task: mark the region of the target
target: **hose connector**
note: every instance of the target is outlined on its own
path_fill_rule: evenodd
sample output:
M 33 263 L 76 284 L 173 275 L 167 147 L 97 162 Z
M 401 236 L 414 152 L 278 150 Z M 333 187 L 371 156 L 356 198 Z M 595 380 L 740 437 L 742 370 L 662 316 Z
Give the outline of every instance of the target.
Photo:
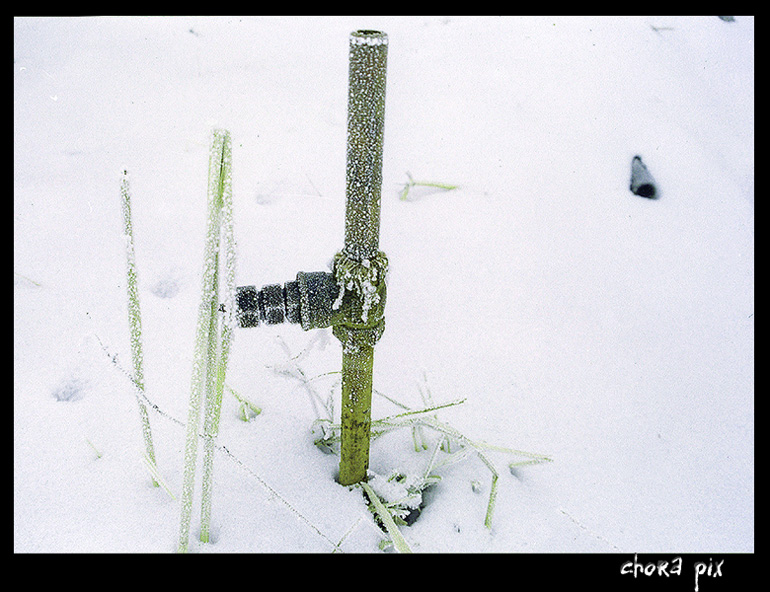
M 304 330 L 331 327 L 336 316 L 340 315 L 333 310 L 333 305 L 338 297 L 339 289 L 332 273 L 326 272 L 298 272 L 295 281 L 286 282 L 283 286 L 279 284 L 267 285 L 258 290 L 254 285 L 237 287 L 236 293 L 237 315 L 238 323 L 241 328 L 255 327 L 261 324 L 299 323 Z
M 387 257 L 381 252 L 371 259 L 355 260 L 342 251 L 334 257 L 333 272 L 299 272 L 295 280 L 281 284 L 271 284 L 258 289 L 254 286 L 241 286 L 236 289 L 237 319 L 240 328 L 256 327 L 262 324 L 272 325 L 287 322 L 300 324 L 304 330 L 332 327 L 334 334 L 342 343 L 345 351 L 356 351 L 362 346 L 374 346 L 384 332 L 384 310 L 386 299 L 386 279 L 388 267 Z

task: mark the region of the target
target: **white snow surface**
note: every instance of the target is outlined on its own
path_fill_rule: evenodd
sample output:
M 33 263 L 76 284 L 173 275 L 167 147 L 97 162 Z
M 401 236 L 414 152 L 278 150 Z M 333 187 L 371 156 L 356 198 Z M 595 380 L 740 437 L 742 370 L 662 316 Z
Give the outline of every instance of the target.
M 385 332 L 375 351 L 375 389 L 415 409 L 427 387 L 435 403 L 468 398 L 437 415 L 473 440 L 550 455 L 554 462 L 509 471 L 507 454 L 488 452 L 501 477 L 492 528 L 483 525 L 492 474 L 476 456 L 443 468 L 418 520 L 400 531 L 415 552 L 754 552 L 754 17 L 624 17 L 15 18 L 14 23 L 14 546 L 16 552 L 175 552 L 177 544 L 185 430 L 171 418 L 186 420 L 204 245 L 209 144 L 213 127 L 227 128 L 233 136 L 233 181 L 238 285 L 286 282 L 301 271 L 323 271 L 343 244 L 348 38 L 357 29 L 383 29 L 389 41 L 380 247 L 390 260 Z M 197 541 L 198 513 L 193 516 L 191 552 L 334 552 L 376 552 L 385 534 L 376 527 L 360 493 L 336 483 L 338 457 L 314 447 L 310 429 L 318 414 L 303 383 L 275 370 L 296 361 L 318 395 L 338 401 L 340 345 L 329 330 L 306 333 L 293 324 L 236 331 L 227 383 L 262 409 L 261 415 L 242 422 L 235 398 L 225 396 L 219 441 L 233 456 L 216 456 L 212 544 Z M 147 396 L 162 412 L 149 410 L 159 470 L 176 499 L 153 484 L 142 459 L 143 447 L 135 393 L 122 369 L 131 370 L 119 177 L 125 168 L 131 176 Z M 408 428 L 372 442 L 371 468 L 376 474 L 420 473 L 431 451 L 415 452 Z M 639 153 L 661 188 L 657 201 L 635 196 L 628 190 L 631 159 Z M 454 192 L 413 188 L 407 201 L 398 200 L 408 172 L 418 180 L 458 184 Z M 404 411 L 376 394 L 372 414 L 376 418 Z

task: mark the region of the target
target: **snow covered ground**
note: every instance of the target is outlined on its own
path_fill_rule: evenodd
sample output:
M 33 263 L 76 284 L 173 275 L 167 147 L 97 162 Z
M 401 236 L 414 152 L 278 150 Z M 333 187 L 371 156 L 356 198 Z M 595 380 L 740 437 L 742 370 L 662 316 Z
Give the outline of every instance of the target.
M 376 348 L 375 389 L 416 409 L 427 387 L 436 403 L 468 398 L 438 415 L 472 439 L 550 455 L 555 462 L 509 471 L 507 454 L 489 453 L 501 477 L 492 528 L 483 525 L 492 474 L 476 456 L 442 469 L 417 522 L 401 531 L 415 552 L 754 552 L 754 18 L 737 16 L 733 23 L 710 17 L 558 18 L 136 18 L 14 19 L 14 550 L 18 552 L 172 552 L 176 550 L 185 430 L 171 419 L 186 420 L 204 239 L 208 146 L 213 125 L 231 130 L 239 285 L 291 281 L 297 272 L 323 270 L 343 244 L 348 34 L 363 27 L 384 30 L 390 35 L 381 242 L 390 260 L 386 332 Z M 329 331 L 307 333 L 290 325 L 237 331 L 227 383 L 263 409 L 260 416 L 241 422 L 235 398 L 225 398 L 220 439 L 235 458 L 217 456 L 212 544 L 190 543 L 193 552 L 331 552 L 376 552 L 384 534 L 375 526 L 360 494 L 335 483 L 338 458 L 314 447 L 310 427 L 316 416 L 306 385 L 284 373 L 294 355 L 307 378 L 340 370 L 340 345 Z M 118 176 L 125 167 L 131 176 L 148 397 L 164 411 L 150 415 L 159 468 L 176 500 L 153 486 L 144 464 L 136 399 L 123 369 L 131 368 Z M 415 453 L 408 429 L 373 442 L 370 468 L 379 475 L 419 472 L 429 453 Z M 659 200 L 643 199 L 628 191 L 631 158 L 640 154 L 661 187 Z M 411 192 L 411 201 L 398 200 L 408 173 L 420 180 L 459 184 L 457 191 Z M 321 397 L 340 397 L 333 373 L 309 383 Z M 381 417 L 400 410 L 378 395 L 372 416 Z

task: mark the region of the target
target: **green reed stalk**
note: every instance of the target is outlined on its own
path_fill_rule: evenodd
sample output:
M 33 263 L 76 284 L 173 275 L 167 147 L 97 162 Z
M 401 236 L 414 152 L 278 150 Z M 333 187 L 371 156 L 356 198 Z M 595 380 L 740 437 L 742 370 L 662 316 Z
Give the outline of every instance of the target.
M 211 308 L 211 322 L 209 336 L 209 353 L 208 384 L 204 422 L 204 435 L 203 484 L 200 541 L 209 542 L 213 483 L 213 458 L 216 438 L 218 434 L 222 400 L 235 318 L 235 248 L 233 226 L 231 172 L 231 146 L 229 136 L 226 136 L 222 148 L 220 183 L 218 194 L 219 225 L 221 230 L 220 242 L 224 255 L 224 273 L 225 293 L 220 296 L 224 299 L 221 321 L 218 314 L 219 308 Z M 219 261 L 216 261 L 217 269 L 214 283 L 219 292 L 220 282 L 218 274 Z M 212 306 L 217 306 L 219 298 L 212 302 Z
M 124 169 L 120 188 L 125 241 L 126 245 L 127 272 L 128 316 L 130 332 L 130 340 L 133 369 L 133 379 L 138 388 L 143 392 L 144 388 L 141 314 L 138 294 L 137 279 L 131 211 L 131 196 L 127 171 Z M 143 400 L 137 397 L 144 444 L 147 457 L 155 464 L 155 455 L 148 412 Z M 153 478 L 153 485 L 157 487 L 159 483 Z
M 222 230 L 222 213 L 225 200 L 230 201 L 231 189 L 231 144 L 229 132 L 215 129 L 209 159 L 208 192 L 208 218 L 202 284 L 202 297 L 199 305 L 195 347 L 184 459 L 184 474 L 182 491 L 180 532 L 178 550 L 185 553 L 188 549 L 198 443 L 201 405 L 205 392 L 206 398 L 206 419 L 203 435 L 210 455 L 217 430 L 222 391 L 218 387 L 220 373 L 223 378 L 230 339 L 220 339 L 218 328 L 219 292 L 219 254 Z M 211 461 L 204 486 L 204 515 L 206 504 L 210 506 L 211 490 Z M 201 537 L 208 541 L 208 523 L 205 524 L 206 531 L 201 531 Z M 216 353 L 218 344 L 223 344 L 227 341 L 226 347 L 220 347 L 220 354 Z M 225 314 L 232 315 L 231 309 Z M 235 259 L 228 254 L 227 259 Z

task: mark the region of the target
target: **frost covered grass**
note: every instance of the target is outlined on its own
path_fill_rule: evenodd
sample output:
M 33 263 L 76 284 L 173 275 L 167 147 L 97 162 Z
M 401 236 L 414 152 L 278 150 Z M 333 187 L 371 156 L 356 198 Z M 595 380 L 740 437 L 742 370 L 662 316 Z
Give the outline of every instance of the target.
M 127 277 L 126 281 L 128 301 L 128 324 L 130 331 L 131 355 L 133 371 L 133 380 L 136 386 L 140 391 L 144 391 L 144 382 L 142 340 L 141 313 L 138 290 L 134 243 L 133 225 L 131 215 L 131 196 L 127 171 L 124 171 L 121 181 L 120 190 L 127 264 L 126 269 Z M 149 417 L 146 406 L 141 398 L 137 397 L 143 437 L 145 448 L 145 458 L 150 466 L 154 468 L 156 461 Z M 155 478 L 153 482 L 157 487 L 158 483 Z
M 401 553 L 412 553 L 411 549 L 399 530 L 394 521 L 389 510 L 384 505 L 370 485 L 365 481 L 360 484 L 372 504 L 373 504 L 376 513 L 386 528 L 396 549 Z
M 754 19 L 750 17 L 522 18 L 174 18 L 14 19 L 14 549 L 19 552 L 175 552 L 179 544 L 187 423 L 201 294 L 201 259 L 206 247 L 209 137 L 212 127 L 232 131 L 234 231 L 238 242 L 237 283 L 262 285 L 326 266 L 343 239 L 348 35 L 361 27 L 384 30 L 390 38 L 380 242 L 390 261 L 385 331 L 376 352 L 372 419 L 385 419 L 425 408 L 432 412 L 399 418 L 371 444 L 371 485 L 412 552 L 752 552 L 754 548 L 754 144 L 753 135 Z M 328 331 L 277 325 L 239 332 L 231 345 L 214 455 L 216 463 L 209 542 L 201 543 L 198 523 L 199 489 L 195 489 L 188 549 L 192 552 L 379 552 L 392 538 L 379 527 L 360 489 L 350 491 L 335 481 L 339 458 L 314 445 L 313 423 L 339 424 L 341 346 Z M 131 172 L 133 232 L 142 323 L 144 392 L 133 384 L 124 234 L 115 173 L 125 167 Z M 433 416 L 469 439 L 546 453 L 554 462 L 527 467 L 535 459 L 481 447 L 497 474 L 491 528 L 485 527 L 494 475 L 470 443 L 451 441 L 428 424 Z M 660 190 L 654 201 L 630 193 L 629 180 L 633 156 L 641 155 Z M 149 413 L 160 487 L 152 487 L 136 397 Z M 407 169 L 417 181 L 457 183 L 453 190 L 413 185 L 401 201 Z
M 198 317 L 184 459 L 184 478 L 182 491 L 179 551 L 186 552 L 188 548 L 200 430 L 201 404 L 205 404 L 203 426 L 203 475 L 202 479 L 200 540 L 205 543 L 210 541 L 213 483 L 214 444 L 219 431 L 222 401 L 235 319 L 235 262 L 236 257 L 233 227 L 232 200 L 232 153 L 230 133 L 224 130 L 214 130 L 209 159 L 208 204 L 208 219 L 202 279 L 201 300 L 198 310 Z M 220 266 L 225 271 L 220 281 Z
M 408 182 L 404 184 L 403 188 L 398 197 L 403 201 L 416 198 L 414 196 L 410 198 L 409 195 L 414 187 L 427 188 L 430 190 L 451 191 L 456 189 L 460 186 L 451 184 L 431 181 L 419 181 L 412 178 L 411 174 L 407 171 Z
M 439 410 L 463 404 L 466 400 L 460 400 L 418 409 L 409 409 L 391 398 L 385 397 L 407 411 L 371 421 L 371 439 L 374 440 L 393 431 L 408 427 L 412 432 L 412 439 L 415 445 L 415 453 L 429 448 L 423 433 L 423 428 L 429 429 L 439 435 L 428 458 L 427 464 L 418 477 L 416 484 L 412 478 L 411 494 L 420 497 L 423 490 L 432 485 L 441 478 L 431 474 L 434 469 L 453 464 L 466 458 L 472 453 L 476 455 L 491 473 L 490 491 L 484 523 L 487 528 L 492 528 L 492 520 L 497 494 L 497 485 L 499 474 L 494 465 L 485 453 L 490 450 L 516 456 L 524 457 L 528 460 L 510 462 L 509 468 L 539 464 L 553 461 L 548 456 L 486 443 L 471 439 L 447 423 L 438 420 L 437 414 Z M 334 424 L 328 420 L 320 418 L 313 423 L 313 433 L 317 435 L 314 444 L 324 450 L 336 451 L 341 440 L 339 424 Z M 410 504 L 404 505 L 401 500 L 392 500 L 391 509 L 414 507 L 410 499 Z M 440 461 L 437 457 L 440 449 L 448 455 Z M 402 479 L 409 477 L 401 475 Z

